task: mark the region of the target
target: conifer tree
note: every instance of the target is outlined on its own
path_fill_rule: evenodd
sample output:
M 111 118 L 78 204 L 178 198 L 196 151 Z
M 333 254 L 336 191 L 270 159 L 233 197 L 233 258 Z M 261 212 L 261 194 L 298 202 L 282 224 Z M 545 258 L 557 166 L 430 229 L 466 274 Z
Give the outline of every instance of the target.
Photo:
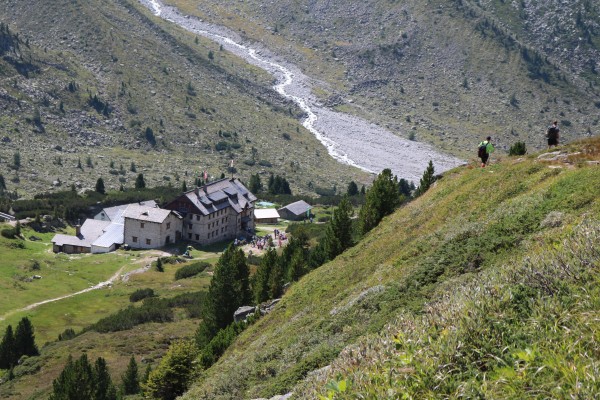
M 139 173 L 137 177 L 135 183 L 135 189 L 143 189 L 147 186 L 146 185 L 143 174 Z
M 365 234 L 375 227 L 381 220 L 385 216 L 391 214 L 400 203 L 400 197 L 398 191 L 398 186 L 397 177 L 393 176 L 390 169 L 384 169 L 378 176 L 373 183 L 372 187 L 367 191 L 365 203 L 359 213 L 360 234 Z
M 249 284 L 249 271 L 244 253 L 241 249 L 234 247 L 232 243 L 220 257 L 215 268 L 213 276 L 211 280 L 205 305 L 202 309 L 204 329 L 208 330 L 205 332 L 209 337 L 204 338 L 209 340 L 217 333 L 219 329 L 223 329 L 233 321 L 233 314 L 240 306 L 249 304 L 251 300 L 251 294 Z
M 353 181 L 351 181 L 348 185 L 347 191 L 347 195 L 350 196 L 358 195 L 359 191 L 357 184 Z
M 93 371 L 94 400 L 117 400 L 117 394 L 116 389 L 113 383 L 109 374 L 108 369 L 106 362 L 103 358 L 100 357 L 96 360 Z
M 7 189 L 5 179 L 3 175 L 1 173 L 0 176 L 0 193 L 1 193 Z
M 155 398 L 165 400 L 173 400 L 186 391 L 191 381 L 193 370 L 193 362 L 197 354 L 197 350 L 193 343 L 189 342 L 180 341 L 172 344 L 166 354 L 161 360 L 157 368 L 150 372 L 145 388 L 146 393 Z
M 40 354 L 37 347 L 35 344 L 35 340 L 34 329 L 30 321 L 27 317 L 23 317 L 17 326 L 15 333 L 14 348 L 18 358 L 24 355 L 31 356 L 36 356 Z
M 49 400 L 67 400 L 94 399 L 94 381 L 92 368 L 85 353 L 75 362 L 70 355 L 68 359 L 67 363 L 58 378 L 53 381 L 53 393 L 50 395 Z
M 128 395 L 136 394 L 140 392 L 140 385 L 138 373 L 138 367 L 136 362 L 134 356 L 131 356 L 127 369 L 122 377 L 123 389 L 123 394 Z
M 253 276 L 252 281 L 252 285 L 254 300 L 257 305 L 269 299 L 269 280 L 271 273 L 277 262 L 278 255 L 274 249 L 268 249 L 265 253 L 256 272 Z
M 250 177 L 249 186 L 249 188 L 250 192 L 255 193 L 259 193 L 262 189 L 262 185 L 259 174 L 255 174 Z
M 0 369 L 9 369 L 16 364 L 14 348 L 14 338 L 12 326 L 8 325 L 5 331 L 5 333 L 0 344 Z
M 298 281 L 306 272 L 306 259 L 301 248 L 296 248 L 292 255 L 288 269 L 289 281 Z
M 416 191 L 416 196 L 419 196 L 425 193 L 435 181 L 434 168 L 432 161 L 430 159 L 428 166 L 425 171 L 422 178 L 421 178 L 419 186 Z
M 95 191 L 100 194 L 105 194 L 105 187 L 103 179 L 100 177 L 99 179 L 98 177 L 95 187 Z
M 346 195 L 344 197 L 338 206 L 334 211 L 331 222 L 326 229 L 324 241 L 327 258 L 332 260 L 346 249 L 352 246 L 352 223 L 351 218 L 353 214 L 353 209 Z

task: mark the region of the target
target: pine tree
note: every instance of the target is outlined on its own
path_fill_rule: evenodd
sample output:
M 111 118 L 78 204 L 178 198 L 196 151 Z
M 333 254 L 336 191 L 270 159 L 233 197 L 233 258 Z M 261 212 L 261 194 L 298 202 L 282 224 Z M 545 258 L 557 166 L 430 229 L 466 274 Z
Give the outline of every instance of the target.
M 100 177 L 99 179 L 98 177 L 95 187 L 95 191 L 100 194 L 105 194 L 105 187 L 103 179 Z
M 358 194 L 359 192 L 359 190 L 357 184 L 353 181 L 351 181 L 348 185 L 347 191 L 347 195 L 350 196 L 354 196 Z
M 14 338 L 12 326 L 8 325 L 6 329 L 2 340 L 0 343 L 0 369 L 9 369 L 16 364 L 14 348 Z
M 136 394 L 140 392 L 140 385 L 138 373 L 138 367 L 136 362 L 134 356 L 131 356 L 127 369 L 122 377 L 123 394 L 128 395 Z
M 187 190 L 187 185 L 185 180 L 183 180 L 182 187 L 182 192 L 187 192 L 188 188 Z
M 117 400 L 117 392 L 109 374 L 106 362 L 103 358 L 99 357 L 95 363 L 93 371 L 93 384 L 94 400 Z
M 353 209 L 346 195 L 344 197 L 338 206 L 334 211 L 331 222 L 326 229 L 324 241 L 325 249 L 328 259 L 332 260 L 346 249 L 352 246 L 352 223 L 351 218 L 353 214 Z
M 240 306 L 249 304 L 251 300 L 251 294 L 249 284 L 249 271 L 244 253 L 241 249 L 234 247 L 232 243 L 220 257 L 215 268 L 213 276 L 209 287 L 207 299 L 203 312 L 203 320 L 207 327 L 210 334 L 214 335 L 219 329 L 223 329 L 233 321 L 233 314 Z
M 3 175 L 1 173 L 0 176 L 0 193 L 1 193 L 7 189 L 5 179 Z
M 130 169 L 131 172 L 137 172 L 136 166 L 134 162 L 131 162 Z
M 271 273 L 277 262 L 278 255 L 274 249 L 268 249 L 263 256 L 256 272 L 252 278 L 252 285 L 254 300 L 257 305 L 269 299 L 269 281 Z
M 301 248 L 296 248 L 291 258 L 288 268 L 288 277 L 291 282 L 298 281 L 306 272 L 306 259 L 304 253 Z
M 417 197 L 425 193 L 435 181 L 434 168 L 432 161 L 430 159 L 428 166 L 425 171 L 422 178 L 421 178 L 419 186 L 415 194 Z
M 94 376 L 92 368 L 84 352 L 78 360 L 74 362 L 71 356 L 69 356 L 67 363 L 58 378 L 53 381 L 53 393 L 50 395 L 49 400 L 69 400 L 94 399 Z
M 359 213 L 360 234 L 365 234 L 375 227 L 381 220 L 385 216 L 391 214 L 400 203 L 400 197 L 398 191 L 398 186 L 397 177 L 393 176 L 390 169 L 384 169 L 378 176 L 373 183 L 372 187 L 366 192 L 366 196 L 365 203 Z
M 161 257 L 158 257 L 156 264 L 156 270 L 159 272 L 164 272 L 164 268 L 163 263 Z
M 398 185 L 400 194 L 404 196 L 409 199 L 411 198 L 412 194 L 411 184 L 406 180 L 402 178 L 401 180 L 400 178 Z
M 36 356 L 40 354 L 37 347 L 35 344 L 35 340 L 34 329 L 30 321 L 27 317 L 23 317 L 17 326 L 15 333 L 14 350 L 18 358 L 24 355 L 31 356 Z
M 135 183 L 135 189 L 143 189 L 147 186 L 146 185 L 143 174 L 139 173 L 137 177 Z
M 151 397 L 164 400 L 173 400 L 186 391 L 191 381 L 193 370 L 193 362 L 197 354 L 197 350 L 193 343 L 189 342 L 179 341 L 172 344 L 166 354 L 161 360 L 156 369 L 150 372 L 147 383 L 145 385 L 145 390 Z
M 262 189 L 262 185 L 259 174 L 255 174 L 250 177 L 249 186 L 249 188 L 250 192 L 255 193 L 259 193 Z

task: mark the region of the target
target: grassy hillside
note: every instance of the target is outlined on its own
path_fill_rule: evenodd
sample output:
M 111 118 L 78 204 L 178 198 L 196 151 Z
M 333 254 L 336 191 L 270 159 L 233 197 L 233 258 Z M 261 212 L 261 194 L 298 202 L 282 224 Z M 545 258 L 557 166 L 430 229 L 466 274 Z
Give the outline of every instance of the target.
M 352 249 L 293 284 L 276 309 L 244 332 L 219 362 L 205 372 L 184 399 L 231 399 L 268 397 L 295 389 L 302 399 L 326 393 L 325 384 L 330 378 L 350 384 L 340 398 L 392 398 L 406 391 L 415 398 L 471 396 L 497 397 L 506 388 L 513 398 L 544 396 L 565 397 L 570 393 L 585 395 L 597 392 L 597 301 L 597 253 L 591 245 L 597 236 L 600 213 L 600 138 L 561 147 L 560 154 L 543 156 L 552 161 L 543 161 L 535 155 L 501 160 L 484 169 L 468 166 L 448 172 L 424 195 L 387 218 Z M 334 362 L 329 374 L 309 374 Z M 309 375 L 314 380 L 294 388 Z
M 217 20 L 253 40 L 263 42 L 317 79 L 314 92 L 327 104 L 342 110 L 364 116 L 403 136 L 431 142 L 444 150 L 464 157 L 472 152 L 473 143 L 491 133 L 505 150 L 515 140 L 525 140 L 530 148 L 543 149 L 543 132 L 552 119 L 565 120 L 563 132 L 569 140 L 598 132 L 597 108 L 594 103 L 600 104 L 597 69 L 600 32 L 597 28 L 598 7 L 589 1 L 551 2 L 550 12 L 542 5 L 496 1 L 485 2 L 455 1 L 372 0 L 363 2 L 297 1 L 264 2 L 259 0 L 240 1 L 228 0 L 218 2 L 189 0 L 168 0 L 173 4 L 206 20 Z M 587 32 L 585 46 L 577 40 L 582 29 Z
M 70 340 L 57 341 L 57 337 L 68 329 L 73 329 L 76 333 L 130 305 L 130 295 L 137 290 L 151 288 L 159 298 L 174 298 L 180 294 L 205 291 L 210 281 L 210 271 L 205 271 L 193 278 L 174 280 L 176 271 L 186 263 L 164 264 L 165 271 L 161 273 L 153 269 L 140 273 L 140 269 L 155 262 L 161 251 L 119 251 L 112 254 L 94 255 L 75 255 L 53 254 L 50 241 L 54 234 L 41 234 L 23 227 L 24 238 L 36 236 L 39 240 L 8 239 L 0 236 L 0 253 L 3 257 L 0 273 L 0 331 L 3 335 L 9 323 L 14 329 L 22 317 L 28 317 L 34 326 L 36 341 L 42 356 L 30 358 L 14 369 L 16 379 L 5 382 L 6 370 L 0 371 L 0 398 L 21 399 L 46 399 L 52 387 L 52 382 L 61 372 L 70 353 L 75 358 L 85 351 L 92 360 L 100 356 L 106 359 L 114 382 L 118 384 L 130 358 L 134 354 L 138 363 L 143 359 L 140 369 L 142 373 L 148 364 L 155 365 L 173 340 L 192 337 L 197 325 L 197 315 L 192 315 L 183 307 L 175 307 L 173 321 L 165 323 L 146 323 L 124 331 L 103 333 L 90 330 Z M 106 280 L 116 274 L 120 276 L 112 285 L 58 301 L 41 305 L 29 310 L 22 310 L 28 305 L 74 293 Z M 215 262 L 216 252 L 193 250 L 191 263 L 200 261 Z M 40 275 L 42 279 L 29 279 L 33 275 Z M 6 228 L 6 224 L 0 224 L 0 230 Z
M 224 51 L 216 44 L 181 30 L 152 16 L 148 10 L 133 0 L 94 1 L 40 0 L 30 4 L 11 0 L 0 3 L 0 19 L 8 28 L 0 47 L 0 169 L 9 190 L 27 196 L 59 186 L 93 187 L 98 177 L 103 177 L 107 188 L 132 187 L 137 173 L 143 172 L 150 187 L 168 183 L 180 187 L 184 179 L 190 185 L 202 169 L 217 177 L 227 170 L 229 160 L 234 159 L 238 175 L 245 179 L 255 172 L 284 174 L 296 190 L 306 189 L 310 181 L 341 186 L 353 178 L 364 181 L 367 175 L 322 156 L 326 150 L 300 123 L 301 111 L 274 93 L 271 76 Z M 20 166 L 13 161 L 17 152 L 20 156 Z M 138 172 L 129 170 L 133 162 Z

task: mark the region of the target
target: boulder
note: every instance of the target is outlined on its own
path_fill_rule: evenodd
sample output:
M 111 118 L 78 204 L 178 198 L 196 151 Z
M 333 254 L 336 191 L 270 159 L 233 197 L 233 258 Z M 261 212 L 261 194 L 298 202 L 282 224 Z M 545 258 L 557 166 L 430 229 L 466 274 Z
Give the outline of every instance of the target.
M 255 310 L 255 307 L 251 306 L 240 306 L 234 313 L 234 322 L 236 322 L 245 321 L 249 315 L 254 314 Z

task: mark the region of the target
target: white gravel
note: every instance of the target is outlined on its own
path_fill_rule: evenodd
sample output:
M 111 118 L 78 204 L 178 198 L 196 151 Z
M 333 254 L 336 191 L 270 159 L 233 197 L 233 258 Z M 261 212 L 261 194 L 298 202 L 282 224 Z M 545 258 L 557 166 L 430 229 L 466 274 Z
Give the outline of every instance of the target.
M 259 43 L 247 44 L 234 32 L 225 27 L 208 23 L 195 17 L 182 14 L 178 9 L 163 4 L 158 0 L 138 0 L 157 16 L 176 24 L 191 32 L 208 38 L 220 44 L 227 50 L 272 74 L 276 79 L 275 90 L 283 96 L 293 101 L 306 112 L 307 116 L 303 124 L 327 149 L 330 156 L 343 163 L 354 166 L 371 173 L 378 173 L 385 168 L 389 168 L 398 176 L 418 183 L 429 161 L 432 160 L 437 174 L 464 163 L 460 159 L 438 152 L 430 145 L 403 139 L 384 128 L 358 117 L 332 110 L 320 105 L 311 92 L 310 78 L 303 74 L 298 68 L 275 55 Z

